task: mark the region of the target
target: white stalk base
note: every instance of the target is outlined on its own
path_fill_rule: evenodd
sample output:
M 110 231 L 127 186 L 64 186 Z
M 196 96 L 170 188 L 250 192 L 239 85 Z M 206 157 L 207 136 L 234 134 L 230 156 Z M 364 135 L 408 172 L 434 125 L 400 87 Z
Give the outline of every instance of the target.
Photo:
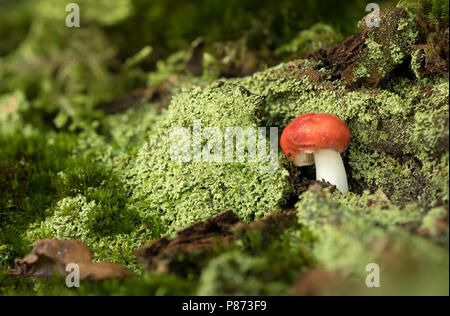
M 329 182 L 331 184 L 336 186 L 338 190 L 344 193 L 348 193 L 348 185 L 346 173 L 342 159 L 340 154 L 338 151 L 331 149 L 323 149 L 314 151 L 314 157 L 316 168 L 316 180 Z

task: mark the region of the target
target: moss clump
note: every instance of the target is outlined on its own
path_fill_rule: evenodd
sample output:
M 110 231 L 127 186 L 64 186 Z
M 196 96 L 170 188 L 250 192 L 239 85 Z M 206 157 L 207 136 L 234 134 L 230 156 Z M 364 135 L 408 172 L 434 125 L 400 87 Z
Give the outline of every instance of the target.
M 300 58 L 321 48 L 324 48 L 333 44 L 338 41 L 343 40 L 341 34 L 337 33 L 335 29 L 329 25 L 320 23 L 315 24 L 308 29 L 301 32 L 290 42 L 280 47 L 277 51 L 279 55 Z
M 395 69 L 404 62 L 411 53 L 413 44 L 417 42 L 419 35 L 413 15 L 408 13 L 406 10 L 398 8 L 388 8 L 380 10 L 379 27 L 369 27 L 366 22 L 367 17 L 361 21 L 358 25 L 364 34 L 366 48 L 357 62 L 345 69 L 342 74 L 342 79 L 345 84 L 350 87 L 357 87 L 363 85 L 367 87 L 376 87 L 386 82 L 393 71 Z
M 82 168 L 80 161 L 76 161 L 77 166 L 72 172 L 66 171 L 57 173 L 53 180 L 53 184 L 56 190 L 53 204 L 44 211 L 38 219 L 33 221 L 21 237 L 24 243 L 31 245 L 37 240 L 48 238 L 69 239 L 81 240 L 89 245 L 96 254 L 95 260 L 109 260 L 126 265 L 136 270 L 137 266 L 133 250 L 146 242 L 159 236 L 161 230 L 157 222 L 148 216 L 143 216 L 133 209 L 126 205 L 126 199 L 121 182 L 108 170 L 91 168 L 95 166 L 89 163 Z
M 396 203 L 403 204 L 413 201 L 432 204 L 448 200 L 448 159 L 446 143 L 448 139 L 448 80 L 436 79 L 427 92 L 422 83 L 403 78 L 393 79 L 385 89 L 360 89 L 349 91 L 342 82 L 329 80 L 332 72 L 312 61 L 305 60 L 275 67 L 248 77 L 234 80 L 222 86 L 206 86 L 193 88 L 177 94 L 158 125 L 159 132 L 150 136 L 149 141 L 141 150 L 132 169 L 126 176 L 126 181 L 133 193 L 133 201 L 157 217 L 161 217 L 171 232 L 227 209 L 232 209 L 243 218 L 248 220 L 265 214 L 265 210 L 282 208 L 293 192 L 284 171 L 274 174 L 263 174 L 258 171 L 259 165 L 250 163 L 228 164 L 187 162 L 182 164 L 172 163 L 169 154 L 171 146 L 169 131 L 175 127 L 185 127 L 192 132 L 194 119 L 201 119 L 203 127 L 216 126 L 222 129 L 228 126 L 277 126 L 282 128 L 299 115 L 308 112 L 324 112 L 334 114 L 346 121 L 352 132 L 352 142 L 348 152 L 344 154 L 350 174 L 352 190 L 358 192 L 367 189 L 374 191 L 381 189 Z M 398 12 L 404 19 L 404 35 L 414 37 L 412 21 L 403 9 Z M 380 68 L 390 61 L 380 61 Z M 410 51 L 403 51 L 406 57 Z
M 26 231 L 20 238 L 30 246 L 36 240 L 47 238 L 72 239 L 81 240 L 90 246 L 95 254 L 95 261 L 108 260 L 125 265 L 137 271 L 138 267 L 134 253 L 135 249 L 160 236 L 165 230 L 160 220 L 141 210 L 129 202 L 129 197 L 121 178 L 124 171 L 129 165 L 137 150 L 143 143 L 145 133 L 151 131 L 155 122 L 156 115 L 155 104 L 145 104 L 140 109 L 131 110 L 126 113 L 105 118 L 99 129 L 103 131 L 102 135 L 95 133 L 86 133 L 79 137 L 57 172 L 51 176 L 49 185 L 55 192 L 49 197 L 51 202 L 41 208 L 40 216 L 33 218 Z M 123 128 L 131 125 L 135 128 Z
M 80 239 L 87 243 L 95 252 L 97 260 L 109 260 L 124 264 L 137 270 L 137 263 L 133 253 L 134 249 L 159 236 L 165 230 L 158 219 L 139 212 L 133 205 L 128 205 L 128 197 L 119 176 L 142 144 L 145 133 L 151 130 L 157 115 L 155 105 L 147 104 L 136 110 L 130 110 L 126 114 L 107 117 L 98 128 L 102 133 L 87 132 L 79 134 L 64 132 L 57 133 L 40 128 L 31 127 L 27 112 L 30 108 L 24 96 L 18 93 L 8 95 L 4 95 L 0 104 L 2 111 L 0 118 L 0 145 L 2 149 L 0 156 L 0 166 L 3 171 L 0 177 L 0 232 L 1 257 L 3 262 L 11 265 L 16 257 L 23 257 L 36 240 L 48 237 L 67 239 Z M 125 128 L 131 125 L 135 128 Z M 144 117 L 147 121 L 140 121 Z
M 134 165 L 127 174 L 127 185 L 133 193 L 133 201 L 148 213 L 161 218 L 164 224 L 168 226 L 169 232 L 173 232 L 190 224 L 229 209 L 235 211 L 242 219 L 249 220 L 266 214 L 268 210 L 279 209 L 286 201 L 288 195 L 292 190 L 291 186 L 285 179 L 288 173 L 280 168 L 275 173 L 261 172 L 261 166 L 265 166 L 265 162 L 232 162 L 228 163 L 214 162 L 175 162 L 170 159 L 171 147 L 174 143 L 170 136 L 172 128 L 185 127 L 192 134 L 194 120 L 201 119 L 202 128 L 217 127 L 223 132 L 226 127 L 258 128 L 260 122 L 258 118 L 263 102 L 262 98 L 252 94 L 237 84 L 226 84 L 220 87 L 212 86 L 195 88 L 181 92 L 175 96 L 169 108 L 158 125 L 159 132 L 149 136 L 148 142 L 140 151 Z M 191 148 L 189 152 L 193 159 Z M 202 141 L 204 145 L 207 138 Z
M 344 155 L 350 175 L 352 190 L 369 189 L 373 191 L 381 189 L 394 201 L 398 203 L 419 200 L 431 204 L 441 199 L 448 200 L 448 123 L 448 97 L 448 80 L 438 79 L 434 83 L 427 85 L 404 78 L 393 80 L 389 89 L 370 89 L 362 88 L 350 91 L 339 81 L 329 81 L 330 71 L 326 69 L 317 69 L 317 65 L 310 61 L 298 61 L 265 71 L 238 81 L 254 94 L 264 97 L 263 120 L 267 126 L 285 126 L 296 117 L 304 113 L 313 112 L 322 112 L 335 114 L 347 123 L 352 133 L 352 141 L 349 149 Z
M 425 266 L 436 275 L 448 274 L 448 250 L 444 249 L 429 241 L 408 232 L 405 225 L 412 222 L 429 223 L 432 216 L 436 215 L 436 211 L 428 213 L 416 204 L 411 204 L 401 208 L 394 205 L 380 192 L 374 194 L 364 193 L 361 197 L 353 194 L 342 195 L 337 192 L 333 194 L 326 190 L 322 190 L 318 187 L 314 187 L 301 196 L 297 206 L 299 223 L 312 232 L 316 239 L 311 251 L 318 264 L 332 270 L 339 269 L 348 269 L 355 279 L 367 276 L 365 269 L 366 265 L 373 262 L 378 263 L 383 271 L 407 269 L 411 273 L 415 270 Z M 442 280 L 436 284 L 427 284 L 432 286 L 432 290 L 442 288 L 447 281 Z M 396 284 L 391 278 L 390 283 Z M 390 275 L 395 281 L 395 275 Z
M 222 255 L 214 259 L 204 271 L 202 275 L 201 285 L 197 294 L 202 296 L 205 295 L 255 295 L 255 292 L 261 295 L 275 295 L 288 291 L 287 286 L 278 280 L 271 280 L 270 285 L 263 276 L 265 274 L 267 263 L 263 258 L 257 258 L 250 256 L 244 255 L 238 252 L 230 252 Z
M 0 229 L 0 244 L 4 245 L 1 256 L 10 263 L 17 256 L 23 256 L 30 246 L 24 242 L 21 235 L 27 228 L 28 224 L 43 216 L 43 211 L 50 206 L 56 195 L 56 189 L 53 183 L 57 173 L 66 166 L 66 158 L 76 145 L 76 137 L 72 135 L 51 133 L 45 134 L 27 125 L 21 129 L 11 121 L 9 125 L 0 125 L 0 129 L 5 127 L 6 133 L 0 133 L 0 167 L 2 171 L 0 175 Z
M 311 244 L 312 237 L 310 233 L 302 230 L 293 222 L 291 228 L 279 234 L 270 235 L 263 231 L 248 231 L 230 246 L 224 249 L 204 267 L 199 280 L 198 295 L 285 295 L 302 272 L 314 264 L 305 250 L 305 246 Z M 276 232 L 276 224 L 273 228 Z
M 397 6 L 400 7 L 405 8 L 416 14 L 419 18 L 427 23 L 431 23 L 439 27 L 448 27 L 449 21 L 449 1 L 445 0 L 401 0 Z

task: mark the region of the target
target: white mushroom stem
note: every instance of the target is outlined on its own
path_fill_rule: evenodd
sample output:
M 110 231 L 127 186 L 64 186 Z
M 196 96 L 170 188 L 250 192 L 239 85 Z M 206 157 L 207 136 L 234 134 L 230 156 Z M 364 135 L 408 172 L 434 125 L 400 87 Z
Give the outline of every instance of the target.
M 337 150 L 331 149 L 323 149 L 314 151 L 314 157 L 316 168 L 316 180 L 329 182 L 331 184 L 336 186 L 338 190 L 344 193 L 348 193 L 348 186 L 346 173 L 342 159 L 340 154 Z
M 297 154 L 294 163 L 294 165 L 298 167 L 314 165 L 314 155 L 311 153 L 304 153 L 300 152 L 298 153 Z

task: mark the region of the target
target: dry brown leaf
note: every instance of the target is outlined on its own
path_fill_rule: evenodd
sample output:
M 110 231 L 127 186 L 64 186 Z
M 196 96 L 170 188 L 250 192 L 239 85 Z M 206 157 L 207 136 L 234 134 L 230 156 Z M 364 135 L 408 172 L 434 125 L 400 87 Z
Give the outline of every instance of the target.
M 53 277 L 54 273 L 58 272 L 62 275 L 67 275 L 66 268 L 68 264 L 74 263 L 78 265 L 80 269 L 80 280 L 86 280 L 99 281 L 111 278 L 126 278 L 133 275 L 132 271 L 120 265 L 113 263 L 104 261 L 99 263 L 92 263 L 93 254 L 90 248 L 80 241 L 72 240 L 45 239 L 36 242 L 33 251 L 22 259 L 15 259 L 16 268 L 8 271 L 8 275 L 48 278 Z

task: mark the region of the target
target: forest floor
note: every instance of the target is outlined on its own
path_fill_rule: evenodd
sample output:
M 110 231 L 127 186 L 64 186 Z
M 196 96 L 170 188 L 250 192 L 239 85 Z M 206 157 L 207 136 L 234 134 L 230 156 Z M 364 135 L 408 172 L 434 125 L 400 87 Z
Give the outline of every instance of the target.
M 77 51 L 77 42 L 72 40 L 70 49 L 52 59 L 26 58 L 28 51 L 39 44 L 42 25 L 33 27 L 34 36 L 11 56 L 0 59 L 0 75 L 16 89 L 0 92 L 0 266 L 0 295 L 322 295 L 326 294 L 365 295 L 449 295 L 449 130 L 448 25 L 433 26 L 408 9 L 399 7 L 381 9 L 380 27 L 370 27 L 361 19 L 358 33 L 343 40 L 323 25 L 312 31 L 329 35 L 322 44 L 303 51 L 304 57 L 262 68 L 254 61 L 261 57 L 249 52 L 239 55 L 243 62 L 230 65 L 195 44 L 189 50 L 158 62 L 158 71 L 151 72 L 147 86 L 129 91 L 127 85 L 142 76 L 142 69 L 136 67 L 152 53 L 148 46 L 118 69 L 115 77 L 107 76 L 104 63 L 110 52 L 99 42 L 90 44 L 88 56 L 79 65 L 70 52 Z M 227 127 L 262 128 L 278 128 L 277 140 L 284 127 L 299 115 L 310 112 L 335 114 L 349 126 L 352 136 L 350 148 L 342 154 L 351 192 L 344 194 L 330 184 L 314 180 L 314 167 L 295 167 L 276 147 L 274 172 L 267 172 L 267 162 L 173 161 L 170 155 L 174 141 L 171 131 L 181 127 L 194 133 L 196 128 L 216 127 L 223 132 Z M 71 263 L 79 264 L 82 282 L 80 288 L 68 288 L 65 282 L 66 266 Z M 48 62 L 48 78 L 32 77 L 30 72 L 44 61 Z M 366 279 L 379 268 L 381 287 L 369 287 Z M 101 98 L 116 88 L 125 90 L 111 101 Z M 84 65 L 94 65 L 94 76 L 85 81 Z M 90 35 L 80 31 L 78 41 L 83 42 Z M 211 141 L 212 134 L 202 136 L 203 142 Z

